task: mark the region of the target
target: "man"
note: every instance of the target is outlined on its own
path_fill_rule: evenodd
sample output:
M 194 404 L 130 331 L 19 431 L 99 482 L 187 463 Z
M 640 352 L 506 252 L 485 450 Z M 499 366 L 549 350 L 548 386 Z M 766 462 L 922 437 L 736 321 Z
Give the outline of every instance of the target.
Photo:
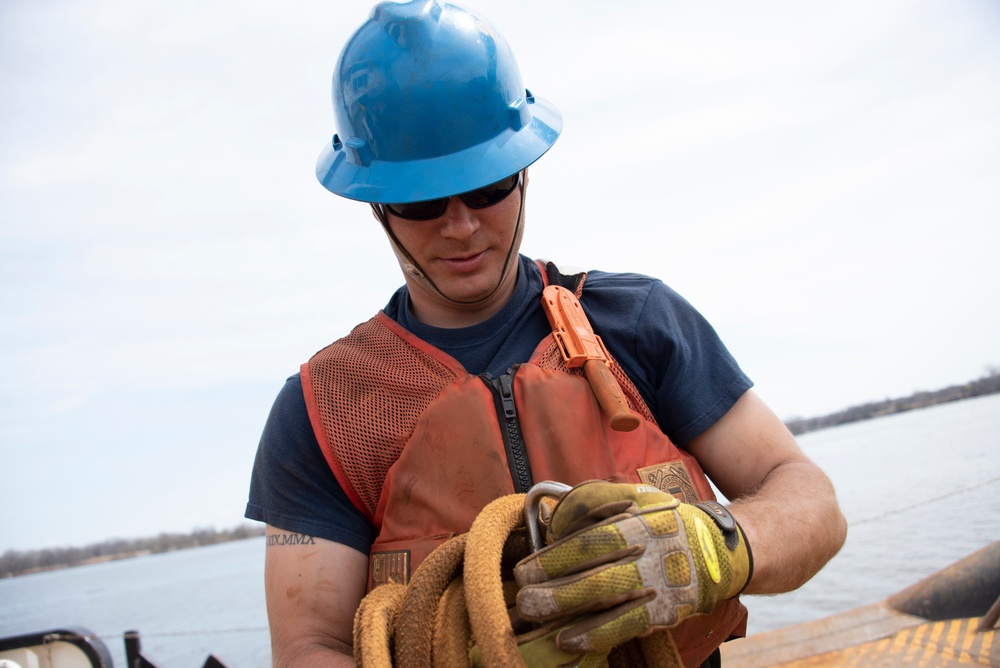
M 476 512 L 492 499 L 549 478 L 573 485 L 592 479 L 651 484 L 676 493 L 683 505 L 658 491 L 657 512 L 680 513 L 689 536 L 702 532 L 719 543 L 720 558 L 689 543 L 702 601 L 697 610 L 672 606 L 652 623 L 671 627 L 693 612 L 706 613 L 678 627 L 685 662 L 699 666 L 723 640 L 745 628 L 745 611 L 734 595 L 794 590 L 818 571 L 842 545 L 847 529 L 828 478 L 805 457 L 781 421 L 762 403 L 711 327 L 691 306 L 661 282 L 644 276 L 596 272 L 571 277 L 518 255 L 524 224 L 528 167 L 552 146 L 562 129 L 559 111 L 524 88 L 510 48 L 487 21 L 460 8 L 430 0 L 379 4 L 343 50 L 333 80 L 338 131 L 320 157 L 316 172 L 324 187 L 338 195 L 370 203 L 398 259 L 406 281 L 380 314 L 312 358 L 283 388 L 268 420 L 256 458 L 246 517 L 267 522 L 266 590 L 275 666 L 351 665 L 353 616 L 369 585 L 405 580 L 435 545 L 467 529 Z M 628 433 L 612 431 L 583 376 L 567 369 L 550 337 L 551 328 L 541 304 L 542 287 L 555 282 L 574 292 L 612 358 L 611 367 L 632 410 L 642 417 L 639 428 Z M 690 505 L 710 496 L 708 478 L 725 494 L 739 530 Z M 725 581 L 705 600 L 707 579 L 721 580 L 704 558 L 725 563 Z M 527 579 L 541 587 L 549 577 L 536 569 Z M 658 606 L 657 582 L 647 585 Z

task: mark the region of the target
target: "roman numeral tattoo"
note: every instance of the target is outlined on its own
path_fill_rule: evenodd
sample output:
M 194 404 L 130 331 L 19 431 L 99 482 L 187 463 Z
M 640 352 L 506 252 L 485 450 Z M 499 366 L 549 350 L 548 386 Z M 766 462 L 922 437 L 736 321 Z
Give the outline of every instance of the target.
M 266 547 L 297 545 L 315 545 L 315 537 L 299 533 L 287 533 L 285 534 L 271 534 L 266 537 Z

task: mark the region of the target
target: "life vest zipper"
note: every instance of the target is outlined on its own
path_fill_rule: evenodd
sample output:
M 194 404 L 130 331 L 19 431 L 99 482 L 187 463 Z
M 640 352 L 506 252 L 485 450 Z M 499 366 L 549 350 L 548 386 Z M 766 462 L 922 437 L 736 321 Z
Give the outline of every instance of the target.
M 526 493 L 532 486 L 532 476 L 513 394 L 513 376 L 516 371 L 516 366 L 495 379 L 488 373 L 484 373 L 480 376 L 492 391 L 505 448 L 511 477 L 515 493 Z

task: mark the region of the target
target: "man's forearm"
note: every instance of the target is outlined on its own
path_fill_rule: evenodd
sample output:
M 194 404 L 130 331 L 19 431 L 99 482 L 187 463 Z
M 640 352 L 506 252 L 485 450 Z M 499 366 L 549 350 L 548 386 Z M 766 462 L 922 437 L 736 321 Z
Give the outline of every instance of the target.
M 794 590 L 810 579 L 838 552 L 846 537 L 847 525 L 838 505 L 832 484 L 822 470 L 807 460 L 787 463 L 773 470 L 754 494 L 733 501 L 730 507 L 745 533 L 753 555 L 754 565 L 753 575 L 745 590 L 746 594 L 775 594 Z

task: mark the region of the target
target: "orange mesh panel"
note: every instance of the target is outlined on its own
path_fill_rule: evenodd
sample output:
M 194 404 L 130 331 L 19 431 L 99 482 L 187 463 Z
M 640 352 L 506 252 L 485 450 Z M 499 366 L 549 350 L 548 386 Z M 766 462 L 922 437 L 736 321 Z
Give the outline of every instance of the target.
M 374 517 L 388 469 L 396 460 L 409 438 L 417 419 L 442 389 L 455 380 L 457 372 L 423 351 L 409 344 L 377 320 L 373 319 L 358 326 L 347 336 L 317 353 L 308 364 L 311 383 L 327 443 L 328 457 L 338 465 L 370 517 Z

